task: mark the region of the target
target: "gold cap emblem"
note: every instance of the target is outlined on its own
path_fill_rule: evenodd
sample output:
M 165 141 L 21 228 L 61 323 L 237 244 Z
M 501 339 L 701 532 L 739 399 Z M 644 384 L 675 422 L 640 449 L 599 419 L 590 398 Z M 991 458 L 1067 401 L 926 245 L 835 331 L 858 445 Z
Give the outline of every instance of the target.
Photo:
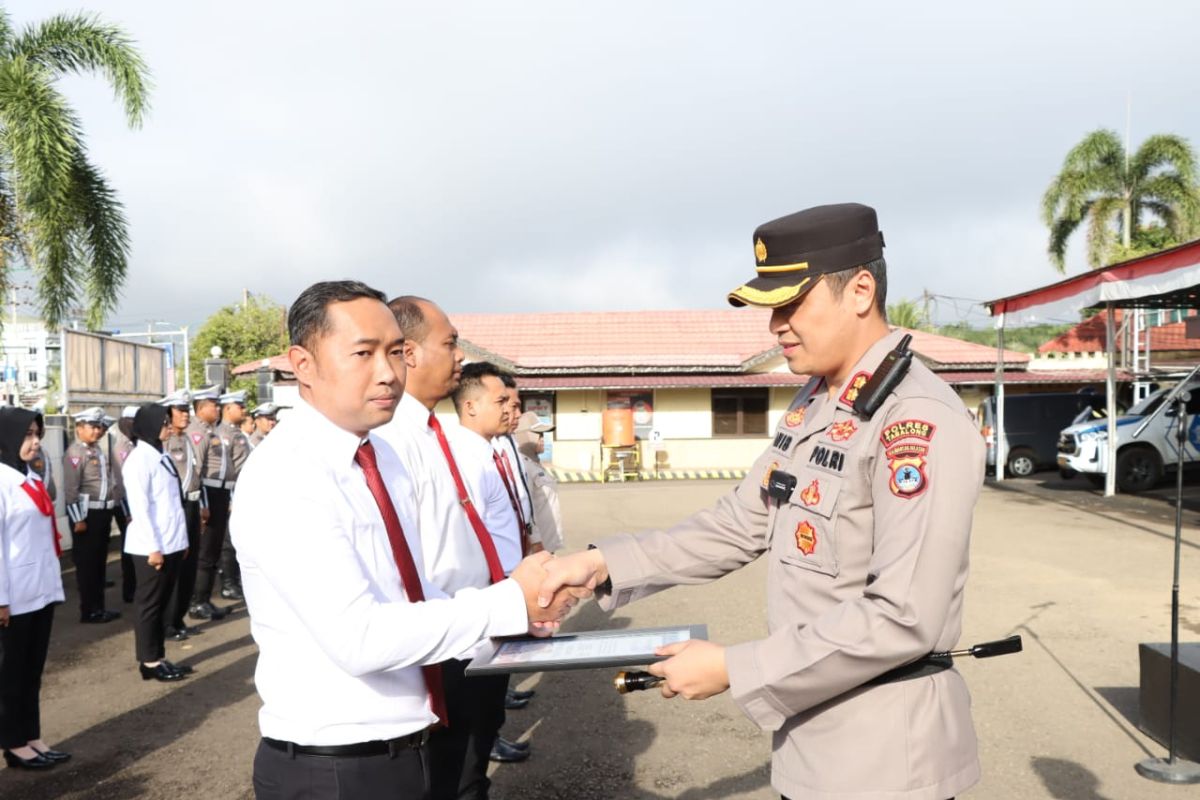
M 767 249 L 761 238 L 757 238 L 755 245 L 755 255 L 758 263 L 764 263 L 767 257 Z

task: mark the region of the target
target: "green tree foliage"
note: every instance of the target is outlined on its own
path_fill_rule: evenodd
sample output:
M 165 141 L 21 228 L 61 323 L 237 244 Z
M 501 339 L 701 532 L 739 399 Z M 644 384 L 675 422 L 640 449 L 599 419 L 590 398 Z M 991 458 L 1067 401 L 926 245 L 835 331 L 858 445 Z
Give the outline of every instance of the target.
M 1036 353 L 1039 346 L 1069 330 L 1073 326 L 1069 324 L 1043 324 L 1017 328 L 1005 328 L 1004 349 L 1027 353 Z M 977 329 L 963 323 L 940 326 L 935 331 L 941 335 L 995 347 L 997 342 L 997 331 L 991 328 Z
M 1136 152 L 1128 153 L 1116 133 L 1108 129 L 1091 132 L 1068 153 L 1060 173 L 1053 179 L 1043 198 L 1042 217 L 1050 232 L 1048 251 L 1055 268 L 1061 273 L 1065 271 L 1064 261 L 1069 238 L 1086 220 L 1088 228 L 1087 247 L 1089 265 L 1093 268 L 1188 241 L 1199 229 L 1200 197 L 1196 184 L 1196 156 L 1187 139 L 1173 135 L 1155 135 L 1147 139 Z
M 284 352 L 288 346 L 285 309 L 267 298 L 249 295 L 243 305 L 232 305 L 221 308 L 207 320 L 191 343 L 191 383 L 195 388 L 204 385 L 203 360 L 208 357 L 213 346 L 219 346 L 232 367 L 255 360 L 274 356 Z M 256 378 L 250 376 L 235 378 L 231 381 L 231 390 L 248 390 L 251 398 L 256 397 Z
M 11 263 L 26 263 L 36 272 L 38 300 L 43 318 L 51 329 L 60 325 L 71 306 L 85 306 L 88 326 L 96 328 L 115 306 L 126 274 L 129 240 L 123 208 L 99 169 L 88 161 L 80 120 L 55 85 L 64 74 L 99 73 L 110 83 L 132 129 L 140 126 L 148 110 L 149 70 L 123 30 L 86 14 L 60 14 L 15 32 L 8 15 L 0 8 L 0 295 L 6 290 Z
M 903 299 L 887 306 L 887 315 L 889 324 L 908 329 L 925 330 L 931 329 L 930 322 L 925 312 L 919 304 L 913 300 Z

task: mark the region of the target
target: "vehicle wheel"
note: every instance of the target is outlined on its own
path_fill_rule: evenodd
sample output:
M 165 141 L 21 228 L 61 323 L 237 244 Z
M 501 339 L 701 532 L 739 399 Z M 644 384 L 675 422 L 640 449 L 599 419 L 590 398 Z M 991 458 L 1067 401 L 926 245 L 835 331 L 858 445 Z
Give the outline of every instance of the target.
M 1163 468 L 1161 459 L 1156 451 L 1143 447 L 1125 449 L 1118 454 L 1117 461 L 1116 484 L 1122 492 L 1135 493 L 1153 488 L 1162 476 Z
M 1032 452 L 1025 450 L 1017 450 L 1010 455 L 1007 461 L 1007 467 L 1009 474 L 1015 477 L 1029 477 L 1036 471 L 1037 465 L 1036 460 Z
M 1106 477 L 1106 473 L 1083 473 L 1088 482 L 1096 489 L 1102 489 L 1105 487 Z
M 1077 476 L 1079 473 L 1073 469 L 1062 467 L 1064 468 L 1059 468 L 1059 473 L 1061 478 L 1065 480 L 1070 480 Z

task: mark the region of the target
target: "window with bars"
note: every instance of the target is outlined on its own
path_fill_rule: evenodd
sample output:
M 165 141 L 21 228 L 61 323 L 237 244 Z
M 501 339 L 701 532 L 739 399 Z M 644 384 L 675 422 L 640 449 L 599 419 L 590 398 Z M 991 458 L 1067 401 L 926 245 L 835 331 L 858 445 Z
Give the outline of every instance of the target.
M 714 389 L 712 393 L 712 430 L 714 436 L 766 436 L 768 431 L 769 390 L 765 388 L 757 389 Z

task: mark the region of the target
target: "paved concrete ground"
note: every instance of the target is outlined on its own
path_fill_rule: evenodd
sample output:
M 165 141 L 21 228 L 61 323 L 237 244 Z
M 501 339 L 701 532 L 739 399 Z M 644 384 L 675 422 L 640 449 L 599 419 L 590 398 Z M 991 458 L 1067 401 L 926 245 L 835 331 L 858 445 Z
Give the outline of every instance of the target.
M 969 797 L 1116 800 L 1196 797 L 1197 788 L 1160 786 L 1136 777 L 1132 764 L 1162 749 L 1137 731 L 1137 643 L 1168 638 L 1172 515 L 1161 497 L 1101 499 L 1081 481 L 1070 487 L 1045 472 L 1033 479 L 986 487 L 976 518 L 964 643 L 1020 633 L 1025 637 L 1025 654 L 962 665 L 973 692 L 985 777 Z M 170 644 L 168 657 L 195 665 L 197 675 L 177 686 L 142 682 L 136 674 L 131 629 L 126 619 L 108 626 L 79 626 L 72 593 L 59 613 L 43 699 L 45 737 L 77 755 L 74 761 L 43 776 L 0 770 L 0 797 L 27 800 L 58 798 L 250 798 L 249 778 L 258 703 L 252 682 L 255 654 L 244 612 L 213 625 L 187 645 Z M 702 702 L 665 701 L 651 692 L 622 698 L 611 689 L 612 670 L 535 675 L 522 683 L 539 691 L 531 707 L 511 714 L 506 734 L 530 738 L 535 752 L 529 763 L 496 768 L 497 798 L 770 798 L 767 739 L 723 696 Z M 606 617 L 590 603 L 568 621 L 572 630 L 705 622 L 714 641 L 738 642 L 764 634 L 762 563 L 708 586 L 678 588 Z M 579 485 L 562 488 L 569 547 L 579 547 L 611 531 L 665 524 L 715 499 L 730 483 Z M 1185 516 L 1183 623 L 1185 640 L 1200 640 L 1200 518 L 1194 505 Z

